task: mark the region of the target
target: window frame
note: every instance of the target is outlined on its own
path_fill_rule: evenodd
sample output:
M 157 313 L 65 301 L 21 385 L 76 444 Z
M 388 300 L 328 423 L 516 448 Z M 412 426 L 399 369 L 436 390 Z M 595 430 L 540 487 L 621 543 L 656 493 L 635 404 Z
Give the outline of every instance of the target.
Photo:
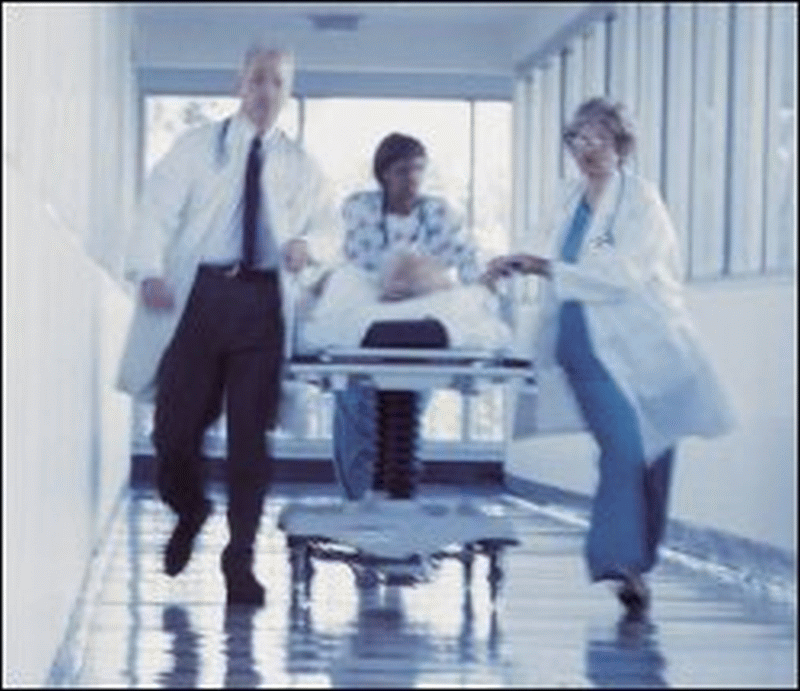
M 467 83 L 462 76 L 460 82 L 470 95 L 453 97 L 453 92 L 459 82 L 458 75 L 446 75 L 444 80 L 425 75 L 415 82 L 416 93 L 405 82 L 378 93 L 360 89 L 361 93 L 341 93 L 342 89 L 352 82 L 353 74 L 336 82 L 327 94 L 316 85 L 314 73 L 296 73 L 293 97 L 298 101 L 298 141 L 302 143 L 305 137 L 307 99 L 331 97 L 352 98 L 462 100 L 469 106 L 469 159 L 467 225 L 470 234 L 473 229 L 475 202 L 475 102 L 504 101 L 513 102 L 513 79 L 489 79 L 471 76 Z M 234 83 L 235 72 L 231 70 L 139 70 L 138 117 L 136 160 L 137 196 L 144 181 L 146 131 L 146 102 L 149 97 L 174 96 L 217 98 L 232 96 L 229 85 Z M 498 430 L 500 438 L 489 440 L 476 439 L 474 427 L 478 427 L 473 410 L 473 394 L 460 394 L 459 438 L 454 440 L 421 439 L 419 453 L 423 460 L 501 461 L 504 457 L 507 397 L 501 392 Z M 332 451 L 332 438 L 294 438 L 277 434 L 273 441 L 274 454 L 281 458 L 330 458 Z M 152 453 L 152 446 L 147 438 L 148 406 L 136 405 L 133 410 L 132 453 Z M 210 455 L 220 455 L 225 453 L 224 430 L 219 423 L 210 428 L 204 443 L 204 452 Z M 513 158 L 513 121 L 512 126 L 509 156 Z M 496 396 L 495 387 L 488 387 L 485 396 Z M 509 242 L 513 241 L 512 230 L 509 226 Z M 432 93 L 437 87 L 443 90 L 436 95 Z M 509 204 L 514 192 L 509 188 Z M 512 159 L 511 180 L 513 188 L 513 163 Z M 385 85 L 397 78 L 394 74 Z
M 685 264 L 684 277 L 688 283 L 791 277 L 797 273 L 797 5 L 779 2 L 756 8 L 730 3 L 707 5 L 701 3 L 640 5 L 617 3 L 589 19 L 517 66 L 514 156 L 518 163 L 514 173 L 526 178 L 514 181 L 516 237 L 530 235 L 530 207 L 545 204 L 558 173 L 551 164 L 547 145 L 535 159 L 527 149 L 535 139 L 528 129 L 541 129 L 543 138 L 549 138 L 555 109 L 569 110 L 577 92 L 591 79 L 595 89 L 602 78 L 606 97 L 625 104 L 634 121 L 638 142 L 628 163 L 633 170 L 659 186 L 676 227 Z M 540 189 L 531 202 L 518 194 L 526 189 Z M 553 69 L 559 69 L 560 84 L 552 88 Z M 569 173 L 562 154 L 557 169 Z M 578 75 L 577 61 L 583 60 L 584 75 Z M 752 83 L 760 85 L 754 99 Z

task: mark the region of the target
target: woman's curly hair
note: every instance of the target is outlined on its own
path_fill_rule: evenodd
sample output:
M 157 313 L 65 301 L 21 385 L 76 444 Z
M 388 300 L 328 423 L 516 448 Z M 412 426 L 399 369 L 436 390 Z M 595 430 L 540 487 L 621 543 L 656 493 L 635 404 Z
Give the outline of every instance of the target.
M 564 130 L 564 138 L 566 142 L 575 135 L 579 127 L 588 122 L 599 122 L 611 132 L 614 138 L 615 149 L 620 158 L 620 163 L 624 162 L 634 150 L 636 140 L 632 124 L 626 113 L 625 107 L 620 103 L 613 103 L 607 99 L 599 97 L 595 97 L 584 102 L 578 107 L 570 123 Z

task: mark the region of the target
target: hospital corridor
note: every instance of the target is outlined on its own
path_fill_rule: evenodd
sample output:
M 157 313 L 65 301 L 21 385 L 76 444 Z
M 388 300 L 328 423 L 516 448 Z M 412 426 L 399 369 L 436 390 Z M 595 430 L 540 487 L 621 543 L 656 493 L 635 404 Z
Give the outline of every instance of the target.
M 796 688 L 797 684 L 797 6 L 793 3 L 10 3 L 3 3 L 3 688 L 464 688 Z

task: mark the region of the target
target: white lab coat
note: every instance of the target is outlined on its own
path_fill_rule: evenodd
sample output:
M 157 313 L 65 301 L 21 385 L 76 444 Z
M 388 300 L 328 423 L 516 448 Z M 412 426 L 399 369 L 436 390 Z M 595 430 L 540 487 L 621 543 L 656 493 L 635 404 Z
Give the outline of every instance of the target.
M 137 219 L 126 258 L 126 276 L 131 280 L 163 276 L 175 291 L 175 307 L 170 312 L 145 308 L 137 289 L 135 310 L 119 371 L 118 388 L 142 400 L 154 400 L 156 371 L 162 355 L 173 336 L 185 307 L 200 261 L 200 250 L 205 233 L 225 221 L 224 216 L 242 194 L 245 169 L 249 139 L 243 135 L 241 115 L 236 115 L 226 129 L 218 122 L 198 127 L 181 136 L 172 149 L 154 168 L 144 188 Z M 333 263 L 341 245 L 341 221 L 319 168 L 300 147 L 281 132 L 277 132 L 262 170 L 262 197 L 268 200 L 269 224 L 280 247 L 290 239 L 302 237 L 308 241 L 313 258 L 323 263 Z M 290 315 L 293 291 L 288 289 L 286 273 L 281 269 L 280 276 L 284 315 Z
M 515 439 L 537 433 L 585 430 L 586 426 L 571 388 L 555 358 L 559 309 L 563 301 L 574 300 L 582 303 L 594 352 L 637 412 L 647 460 L 652 460 L 685 435 L 712 437 L 726 432 L 734 425 L 730 401 L 702 348 L 684 303 L 677 238 L 665 207 L 655 186 L 629 171 L 619 171 L 611 179 L 590 222 L 576 263 L 558 261 L 559 251 L 585 189 L 584 181 L 569 185 L 542 233 L 547 245 L 543 254 L 552 259 L 552 279 L 540 281 L 538 322 L 530 342 L 540 387 L 534 399 L 526 392 L 519 394 L 513 432 Z

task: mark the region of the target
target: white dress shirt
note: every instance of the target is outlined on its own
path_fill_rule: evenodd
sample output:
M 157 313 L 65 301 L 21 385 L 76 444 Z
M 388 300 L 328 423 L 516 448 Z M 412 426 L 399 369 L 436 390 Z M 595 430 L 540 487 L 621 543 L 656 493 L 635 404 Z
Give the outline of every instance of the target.
M 245 171 L 252 141 L 257 134 L 255 128 L 249 120 L 238 113 L 231 121 L 226 144 L 228 148 L 227 155 L 232 157 L 232 169 L 236 171 L 241 170 L 240 181 L 232 180 L 228 183 L 234 185 L 238 184 L 242 194 L 232 196 L 225 207 L 215 219 L 215 223 L 204 238 L 200 250 L 202 263 L 221 264 L 233 263 L 241 260 L 242 244 Z M 255 268 L 266 269 L 276 269 L 280 262 L 279 249 L 271 229 L 269 201 L 265 194 L 265 187 L 262 181 L 259 215 L 258 215 Z M 277 129 L 274 125 L 261 136 L 261 172 L 262 178 L 270 148 L 277 140 Z

